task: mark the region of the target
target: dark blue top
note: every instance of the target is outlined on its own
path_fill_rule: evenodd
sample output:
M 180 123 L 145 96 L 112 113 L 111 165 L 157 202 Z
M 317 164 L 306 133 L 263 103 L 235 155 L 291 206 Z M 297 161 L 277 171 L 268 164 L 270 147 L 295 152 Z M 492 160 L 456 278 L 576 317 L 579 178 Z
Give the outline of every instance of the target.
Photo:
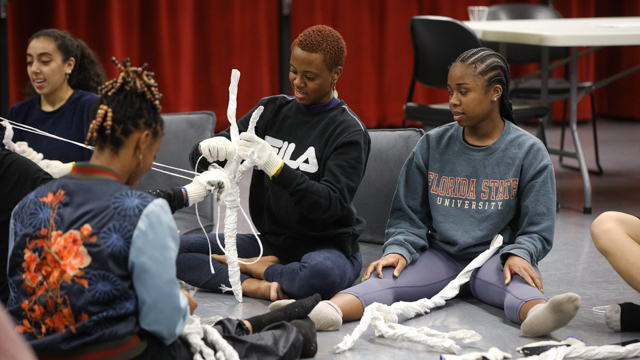
M 50 112 L 43 111 L 40 106 L 40 94 L 11 106 L 7 116 L 9 120 L 21 123 L 75 142 L 85 143 L 86 138 L 91 120 L 92 110 L 98 99 L 96 94 L 80 90 L 75 90 L 69 98 L 60 108 Z M 26 141 L 32 149 L 43 154 L 44 158 L 50 160 L 59 160 L 63 162 L 86 161 L 90 159 L 92 152 L 76 145 L 56 139 L 14 128 L 13 142 Z
M 311 113 L 319 113 L 334 107 L 336 105 L 340 103 L 340 101 L 338 98 L 332 97 L 330 101 L 329 102 L 324 104 L 310 105 L 305 105 L 298 103 L 299 106 L 304 110 Z

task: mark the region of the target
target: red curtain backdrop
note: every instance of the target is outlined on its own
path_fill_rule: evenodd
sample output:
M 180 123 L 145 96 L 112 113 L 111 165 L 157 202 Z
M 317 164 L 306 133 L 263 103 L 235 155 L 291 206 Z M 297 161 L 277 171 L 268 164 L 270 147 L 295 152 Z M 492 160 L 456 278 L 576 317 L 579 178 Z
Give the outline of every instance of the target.
M 218 117 L 217 132 L 227 127 L 226 112 L 231 69 L 236 68 L 241 71 L 238 99 L 238 117 L 250 110 L 260 98 L 278 93 L 278 0 L 211 0 L 59 0 L 53 1 L 9 0 L 8 12 L 10 103 L 14 104 L 24 98 L 22 90 L 27 83 L 25 56 L 28 39 L 38 30 L 54 27 L 70 31 L 73 35 L 84 40 L 99 56 L 110 79 L 118 73 L 108 59 L 130 57 L 134 66 L 147 62 L 161 85 L 163 112 L 214 111 Z M 418 15 L 440 15 L 462 20 L 467 20 L 467 5 L 484 5 L 525 1 L 475 0 L 405 0 L 383 1 L 359 0 L 293 0 L 291 7 L 291 40 L 307 27 L 318 24 L 330 25 L 342 34 L 347 44 L 348 53 L 343 74 L 337 85 L 340 95 L 359 116 L 368 128 L 398 127 L 403 119 L 402 107 L 406 100 L 413 66 L 413 58 L 409 28 L 409 18 Z M 640 80 L 640 74 L 636 73 L 596 91 L 596 110 L 600 115 L 640 119 L 640 109 L 632 105 L 640 102 L 640 93 L 635 91 Z M 614 47 L 601 50 L 580 60 L 579 80 L 600 79 L 640 63 L 640 47 Z M 556 9 L 565 17 L 640 16 L 640 2 L 633 0 L 609 2 L 593 0 L 555 0 Z M 446 91 L 430 89 L 418 86 L 413 101 L 428 103 L 448 101 Z M 579 116 L 586 119 L 590 114 L 588 97 L 579 104 Z M 514 76 L 534 69 L 530 65 L 512 68 Z M 556 106 L 554 117 L 559 118 L 561 106 Z

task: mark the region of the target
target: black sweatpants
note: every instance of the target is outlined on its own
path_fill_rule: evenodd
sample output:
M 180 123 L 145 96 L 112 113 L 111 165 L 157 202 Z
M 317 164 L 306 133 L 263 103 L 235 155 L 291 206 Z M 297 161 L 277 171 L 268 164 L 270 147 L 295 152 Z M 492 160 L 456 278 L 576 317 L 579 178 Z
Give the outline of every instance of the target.
M 302 351 L 303 339 L 297 329 L 292 325 L 286 322 L 280 322 L 268 326 L 258 333 L 249 334 L 249 330 L 242 320 L 226 318 L 217 322 L 214 327 L 235 350 L 241 359 L 259 359 L 263 360 L 278 359 L 298 359 Z M 148 342 L 147 349 L 134 360 L 146 360 L 167 359 L 189 360 L 193 359 L 193 354 L 190 349 L 189 343 L 181 338 L 179 338 L 168 346 L 151 334 L 147 332 L 139 336 Z M 206 341 L 204 342 L 213 349 L 213 345 Z

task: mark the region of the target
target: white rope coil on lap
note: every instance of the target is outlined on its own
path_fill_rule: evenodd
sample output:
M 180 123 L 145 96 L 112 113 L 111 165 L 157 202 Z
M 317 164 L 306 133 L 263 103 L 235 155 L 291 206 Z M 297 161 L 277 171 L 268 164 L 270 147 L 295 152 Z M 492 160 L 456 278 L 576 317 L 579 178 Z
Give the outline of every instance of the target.
M 484 264 L 499 248 L 502 244 L 503 240 L 502 236 L 498 234 L 493 239 L 489 248 L 479 255 L 472 261 L 440 292 L 430 299 L 425 298 L 415 302 L 398 302 L 389 306 L 378 303 L 373 303 L 366 308 L 359 324 L 352 333 L 345 336 L 342 342 L 335 346 L 336 352 L 344 352 L 351 348 L 370 324 L 374 327 L 376 336 L 399 340 L 408 340 L 422 343 L 432 347 L 438 351 L 457 354 L 461 349 L 452 339 L 457 339 L 466 343 L 480 340 L 481 336 L 476 332 L 469 330 L 460 330 L 447 333 L 443 333 L 424 327 L 418 329 L 398 324 L 398 315 L 402 315 L 408 319 L 429 313 L 433 308 L 444 305 L 446 301 L 456 296 L 459 292 L 460 286 L 468 282 L 474 270 Z

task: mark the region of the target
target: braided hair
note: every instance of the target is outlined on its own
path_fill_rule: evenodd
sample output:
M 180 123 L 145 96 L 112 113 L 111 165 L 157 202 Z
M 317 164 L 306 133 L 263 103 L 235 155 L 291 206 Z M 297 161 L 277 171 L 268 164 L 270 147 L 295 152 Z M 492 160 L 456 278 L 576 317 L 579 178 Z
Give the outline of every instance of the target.
M 489 48 L 481 47 L 468 50 L 459 56 L 452 65 L 461 64 L 476 68 L 474 73 L 484 79 L 486 83 L 486 88 L 489 89 L 495 85 L 499 85 L 503 88 L 502 96 L 500 96 L 499 108 L 500 116 L 516 124 L 511 102 L 508 98 L 510 82 L 510 70 L 506 60 L 502 55 Z
M 40 38 L 46 38 L 51 40 L 55 45 L 57 50 L 61 52 L 64 62 L 66 62 L 71 58 L 75 58 L 75 64 L 73 69 L 68 78 L 69 86 L 73 89 L 77 89 L 97 93 L 98 87 L 106 81 L 105 72 L 96 55 L 82 40 L 74 38 L 69 32 L 57 29 L 45 29 L 34 34 L 29 40 L 29 44 L 34 40 Z M 25 96 L 34 95 L 35 91 L 29 83 L 29 87 L 25 91 Z
M 346 45 L 344 40 L 338 31 L 326 25 L 318 25 L 307 28 L 292 42 L 291 49 L 297 46 L 303 51 L 311 53 L 319 53 L 323 56 L 324 62 L 329 70 L 334 70 L 339 66 L 343 66 L 347 54 Z
M 160 115 L 161 109 L 160 100 L 162 96 L 158 91 L 158 85 L 154 78 L 154 74 L 146 71 L 148 65 L 146 63 L 140 68 L 131 67 L 129 58 L 122 61 L 122 66 L 115 58 L 111 58 L 119 71 L 119 77 L 107 82 L 98 89 L 99 100 L 94 108 L 94 119 L 90 126 L 85 144 L 93 145 L 97 148 L 111 148 L 116 154 L 128 137 L 137 130 L 143 128 L 151 130 L 152 138 L 157 138 L 162 133 L 164 125 L 163 120 Z

